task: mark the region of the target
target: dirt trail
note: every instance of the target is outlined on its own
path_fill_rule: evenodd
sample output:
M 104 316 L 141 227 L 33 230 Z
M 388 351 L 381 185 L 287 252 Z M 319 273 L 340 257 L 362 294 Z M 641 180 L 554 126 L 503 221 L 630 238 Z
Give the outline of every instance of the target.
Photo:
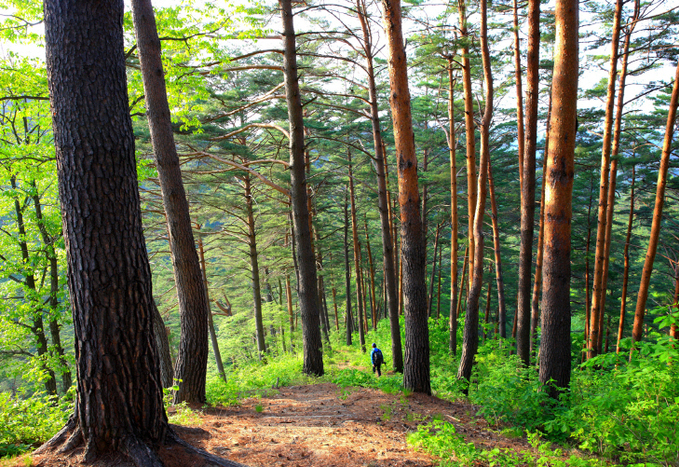
M 423 467 L 435 465 L 435 459 L 421 452 L 417 452 L 406 444 L 406 434 L 437 416 L 456 425 L 457 431 L 475 444 L 502 447 L 526 447 L 522 441 L 507 439 L 489 430 L 484 421 L 474 418 L 472 405 L 447 402 L 437 398 L 418 394 L 407 396 L 385 394 L 378 390 L 362 388 L 342 389 L 330 383 L 316 385 L 281 388 L 278 394 L 265 398 L 246 399 L 237 407 L 210 409 L 203 416 L 202 431 L 187 430 L 179 433 L 188 441 L 220 456 L 255 467 L 287 466 L 292 467 L 403 467 Z
M 406 441 L 406 435 L 436 417 L 454 424 L 458 433 L 477 446 L 523 449 L 529 448 L 524 440 L 506 438 L 490 430 L 484 421 L 474 416 L 475 408 L 467 403 L 452 403 L 421 394 L 415 394 L 405 397 L 400 394 L 386 394 L 374 389 L 358 388 L 342 389 L 331 383 L 281 388 L 278 392 L 268 397 L 244 399 L 239 406 L 211 408 L 198 413 L 195 427 L 174 427 L 178 434 L 191 444 L 224 458 L 254 467 L 426 467 L 435 465 L 436 459 L 409 446 Z M 36 466 L 66 467 L 79 465 L 79 451 L 66 455 L 38 457 L 34 459 Z M 161 456 L 168 467 L 195 467 L 180 448 L 163 448 Z M 119 458 L 99 461 L 96 466 L 131 467 L 129 463 Z M 24 462 L 18 459 L 15 465 L 20 467 Z

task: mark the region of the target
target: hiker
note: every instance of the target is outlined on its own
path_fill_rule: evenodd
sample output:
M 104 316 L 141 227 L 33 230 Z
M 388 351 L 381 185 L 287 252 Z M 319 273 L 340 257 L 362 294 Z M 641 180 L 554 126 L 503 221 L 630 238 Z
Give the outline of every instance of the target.
M 373 373 L 377 372 L 378 377 L 382 376 L 381 375 L 381 366 L 384 362 L 384 358 L 381 350 L 377 347 L 375 342 L 372 345 L 371 357 L 371 361 L 373 365 Z

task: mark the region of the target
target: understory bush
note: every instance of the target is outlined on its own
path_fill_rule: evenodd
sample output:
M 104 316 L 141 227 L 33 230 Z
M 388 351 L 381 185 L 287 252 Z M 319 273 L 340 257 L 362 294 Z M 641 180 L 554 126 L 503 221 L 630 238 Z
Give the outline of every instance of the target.
M 60 399 L 40 393 L 18 397 L 14 396 L 7 392 L 0 392 L 0 457 L 8 457 L 18 455 L 40 445 L 48 440 L 64 425 L 73 409 L 72 393 Z

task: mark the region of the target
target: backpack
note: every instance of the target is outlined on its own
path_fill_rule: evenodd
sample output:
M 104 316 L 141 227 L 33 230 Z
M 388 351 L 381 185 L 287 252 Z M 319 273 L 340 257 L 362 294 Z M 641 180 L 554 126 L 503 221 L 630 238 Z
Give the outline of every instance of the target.
M 383 355 L 380 349 L 375 347 L 374 356 L 375 365 L 378 365 L 384 363 L 384 360 Z

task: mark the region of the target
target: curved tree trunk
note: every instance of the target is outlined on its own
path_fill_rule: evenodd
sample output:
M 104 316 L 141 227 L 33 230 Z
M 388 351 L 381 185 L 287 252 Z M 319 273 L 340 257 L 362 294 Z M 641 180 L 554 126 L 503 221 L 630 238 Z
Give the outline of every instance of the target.
M 493 96 L 494 92 L 487 32 L 487 0 L 480 0 L 480 37 L 484 75 L 485 103 L 483 118 L 480 126 L 481 132 L 479 171 L 476 208 L 474 214 L 474 258 L 470 260 L 470 273 L 472 280 L 467 301 L 462 354 L 456 378 L 469 381 L 478 347 L 479 299 L 482 292 L 484 244 L 483 223 L 486 205 L 488 169 L 490 157 L 489 138 L 490 125 L 493 114 Z M 465 387 L 463 391 L 466 395 L 469 388 Z
M 316 272 L 309 221 L 309 213 L 307 203 L 306 181 L 304 157 L 304 131 L 302 109 L 298 80 L 296 53 L 296 41 L 293 23 L 291 0 L 279 0 L 284 31 L 284 71 L 286 95 L 290 128 L 290 158 L 291 196 L 299 275 L 298 291 L 300 311 L 302 319 L 304 354 L 303 373 L 311 375 L 323 376 L 322 342 L 321 337 Z
M 168 224 L 169 240 L 181 320 L 181 338 L 175 372 L 179 388 L 175 395 L 175 402 L 204 403 L 208 352 L 207 340 L 209 307 L 198 259 L 180 167 L 173 135 L 171 117 L 167 98 L 161 56 L 160 41 L 157 34 L 154 13 L 150 0 L 132 0 L 133 14 L 147 109 L 148 121 L 154 152 L 163 202 Z
M 415 392 L 430 394 L 429 334 L 426 304 L 425 268 L 426 264 L 423 248 L 417 168 L 407 74 L 407 64 L 401 25 L 401 9 L 400 0 L 382 0 L 383 15 L 387 37 L 390 87 L 391 91 L 390 106 L 391 106 L 399 176 L 399 201 L 401 216 L 401 261 L 403 269 L 403 291 L 406 334 L 404 376 L 404 387 Z
M 571 361 L 570 264 L 572 197 L 577 102 L 573 98 L 578 92 L 578 0 L 557 0 L 555 13 L 556 21 L 556 32 L 555 61 L 552 90 L 553 108 L 550 119 L 549 150 L 545 182 L 546 190 L 542 311 L 542 337 L 540 345 L 540 359 L 539 380 L 544 385 L 553 380 L 557 388 L 568 388 L 570 381 Z M 551 386 L 548 390 L 550 396 L 557 397 L 559 390 Z

